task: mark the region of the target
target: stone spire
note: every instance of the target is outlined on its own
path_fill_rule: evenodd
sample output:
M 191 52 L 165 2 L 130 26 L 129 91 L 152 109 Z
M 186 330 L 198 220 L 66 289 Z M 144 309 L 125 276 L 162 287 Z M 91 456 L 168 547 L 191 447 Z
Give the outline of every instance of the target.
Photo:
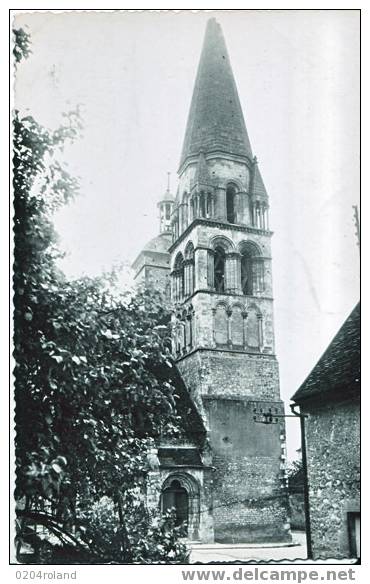
M 253 158 L 235 82 L 221 28 L 213 17 L 208 22 L 193 93 L 180 163 L 180 169 L 188 157 L 198 155 L 201 150 L 206 154 L 211 152 L 220 151 L 226 154 L 238 155 L 244 157 Z

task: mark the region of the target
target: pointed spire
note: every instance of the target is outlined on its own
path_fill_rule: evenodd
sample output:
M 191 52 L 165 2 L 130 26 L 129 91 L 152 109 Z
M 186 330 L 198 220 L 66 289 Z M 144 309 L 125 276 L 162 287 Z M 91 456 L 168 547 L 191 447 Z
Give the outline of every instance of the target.
M 197 155 L 202 148 L 205 153 L 216 151 L 252 158 L 252 153 L 234 78 L 221 28 L 216 20 L 212 18 L 208 22 L 192 98 L 180 163 L 180 168 L 189 156 Z

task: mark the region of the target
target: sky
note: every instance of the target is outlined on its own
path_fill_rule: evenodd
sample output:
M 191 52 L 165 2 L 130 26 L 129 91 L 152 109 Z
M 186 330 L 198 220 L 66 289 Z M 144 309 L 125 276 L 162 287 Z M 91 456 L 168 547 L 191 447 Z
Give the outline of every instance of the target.
M 18 68 L 15 84 L 15 104 L 23 113 L 30 113 L 42 124 L 53 129 L 62 122 L 62 113 L 81 105 L 84 127 L 81 137 L 62 154 L 72 175 L 80 177 L 80 195 L 54 217 L 62 248 L 68 252 L 62 267 L 69 277 L 98 274 L 115 263 L 132 262 L 146 242 L 158 233 L 157 202 L 167 187 L 167 172 L 171 172 L 171 189 L 176 192 L 178 166 L 190 102 L 206 24 L 210 16 L 216 17 L 223 29 L 251 144 L 269 194 L 272 243 L 276 346 L 280 367 L 281 394 L 286 403 L 299 387 L 359 299 L 359 255 L 351 206 L 359 204 L 359 14 L 356 10 L 226 10 L 197 12 L 115 12 L 25 13 L 16 15 L 15 27 L 24 27 L 31 34 L 33 55 Z M 288 420 L 288 455 L 292 459 L 299 444 L 298 422 Z

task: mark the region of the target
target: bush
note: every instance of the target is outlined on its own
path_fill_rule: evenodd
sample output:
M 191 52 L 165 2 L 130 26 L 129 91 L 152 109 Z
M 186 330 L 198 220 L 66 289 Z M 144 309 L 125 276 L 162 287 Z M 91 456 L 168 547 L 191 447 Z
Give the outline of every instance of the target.
M 120 521 L 117 511 L 117 505 L 108 497 L 103 497 L 90 508 L 82 513 L 80 519 L 80 537 L 94 549 L 96 555 L 101 561 L 110 563 L 165 564 L 186 563 L 188 551 L 186 546 L 180 539 L 183 534 L 181 528 L 175 527 L 173 516 L 169 513 L 163 516 L 158 513 L 149 515 L 143 503 L 137 495 L 137 489 L 133 498 L 131 492 L 131 509 L 126 511 L 123 521 Z M 132 500 L 136 503 L 132 506 Z

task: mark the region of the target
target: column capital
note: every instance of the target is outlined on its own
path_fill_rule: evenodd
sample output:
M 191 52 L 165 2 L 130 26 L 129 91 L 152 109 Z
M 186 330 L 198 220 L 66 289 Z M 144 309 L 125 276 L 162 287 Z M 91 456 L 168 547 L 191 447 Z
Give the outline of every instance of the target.
M 226 257 L 232 259 L 232 258 L 236 258 L 237 259 L 241 257 L 241 253 L 235 250 L 230 250 L 232 251 L 227 251 L 225 254 Z

